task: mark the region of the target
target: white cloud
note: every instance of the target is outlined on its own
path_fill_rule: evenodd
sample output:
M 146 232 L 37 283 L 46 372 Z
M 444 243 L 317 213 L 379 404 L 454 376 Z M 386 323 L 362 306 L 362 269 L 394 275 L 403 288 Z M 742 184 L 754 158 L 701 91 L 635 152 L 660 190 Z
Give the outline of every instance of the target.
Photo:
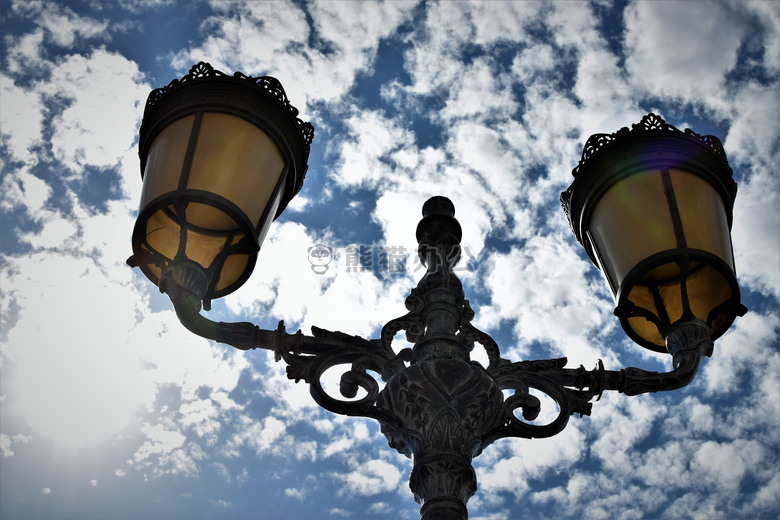
M 336 455 L 343 455 L 350 450 L 363 443 L 369 441 L 369 433 L 365 423 L 361 421 L 353 425 L 354 427 L 343 436 L 334 440 L 324 447 L 323 456 L 327 458 Z
M 477 505 L 482 500 L 486 501 L 493 507 L 502 504 L 501 493 L 510 493 L 517 499 L 521 499 L 529 492 L 529 481 L 559 468 L 570 466 L 582 457 L 585 446 L 585 436 L 576 424 L 570 424 L 565 430 L 555 437 L 535 439 L 511 439 L 501 440 L 485 450 L 474 463 L 478 475 L 479 489 L 477 497 Z M 533 443 L 532 449 L 529 443 Z
M 461 162 L 480 177 L 480 180 L 490 192 L 490 196 L 496 198 L 505 206 L 520 195 L 525 180 L 523 175 L 524 169 L 514 150 L 508 146 L 500 132 L 480 123 L 469 121 L 455 124 L 450 130 L 450 138 L 447 144 L 448 149 L 455 159 Z
M 448 123 L 455 119 L 464 118 L 475 118 L 479 120 L 493 116 L 502 116 L 513 113 L 518 108 L 511 90 L 510 77 L 497 73 L 489 58 L 478 58 L 464 69 L 456 80 L 450 85 L 451 93 L 439 115 Z
M 512 64 L 512 71 L 522 82 L 535 81 L 537 76 L 541 72 L 545 72 L 553 70 L 556 62 L 555 51 L 549 44 L 541 43 L 534 43 L 516 55 Z
M 734 209 L 734 223 L 732 231 L 737 272 L 741 283 L 748 287 L 776 297 L 780 296 L 780 271 L 777 267 L 780 256 L 780 213 L 768 209 L 777 207 L 780 203 L 777 187 L 777 175 L 775 166 L 780 158 L 780 127 L 777 123 L 780 118 L 780 99 L 777 95 L 777 85 L 762 87 L 750 82 L 740 90 L 732 102 L 733 120 L 724 144 L 736 177 L 740 183 Z
M 669 440 L 671 441 L 649 449 L 643 456 L 644 462 L 637 474 L 648 486 L 684 489 L 690 487 L 692 482 L 695 477 L 689 469 L 691 452 L 695 447 L 693 442 L 682 442 L 678 440 Z M 679 436 L 679 432 L 674 432 L 672 439 Z
M 12 443 L 10 436 L 4 434 L 0 434 L 0 451 L 3 457 L 9 457 L 14 455 L 13 449 L 12 451 L 11 447 Z
M 84 437 L 95 438 L 125 426 L 137 402 L 148 397 L 141 392 L 127 393 L 123 388 L 138 387 L 140 377 L 137 354 L 128 351 L 115 342 L 104 344 L 102 339 L 114 337 L 116 329 L 132 330 L 135 318 L 135 300 L 125 298 L 125 291 L 119 287 L 109 285 L 98 267 L 88 259 L 79 259 L 62 255 L 39 253 L 25 259 L 5 259 L 3 274 L 4 298 L 19 306 L 19 319 L 8 332 L 8 342 L 1 351 L 17 364 L 21 404 L 31 422 L 40 428 L 48 435 L 69 443 L 82 441 Z M 89 294 L 98 289 L 101 295 L 80 299 L 80 305 L 70 304 L 74 294 Z M 89 317 L 89 336 L 85 335 L 84 316 Z M 123 367 L 123 371 L 111 372 L 108 367 Z M 79 339 L 63 345 L 63 338 Z M 58 388 L 58 392 L 46 392 L 52 386 Z M 108 300 L 118 305 L 105 306 Z
M 747 443 L 740 446 L 729 444 L 724 445 L 713 441 L 707 441 L 696 450 L 691 463 L 691 470 L 703 474 L 708 482 L 729 490 L 736 489 L 747 472 L 748 465 L 754 463 L 763 456 L 761 447 L 753 443 Z
M 41 88 L 47 96 L 66 100 L 67 106 L 62 113 L 55 116 L 52 122 L 54 133 L 51 139 L 53 150 L 59 161 L 77 177 L 82 176 L 84 167 L 108 168 L 116 165 L 136 139 L 138 125 L 149 90 L 136 64 L 121 55 L 100 49 L 95 51 L 89 56 L 71 55 L 52 70 L 52 81 Z
M 149 439 L 141 447 L 134 456 L 134 463 L 138 463 L 152 454 L 164 454 L 172 452 L 183 445 L 186 440 L 185 436 L 177 431 L 170 430 L 161 425 L 152 425 L 144 428 L 146 434 Z
M 632 396 L 631 398 L 621 395 L 610 394 L 599 402 L 597 412 L 593 416 L 591 420 L 593 426 L 599 433 L 598 439 L 591 443 L 591 452 L 603 461 L 605 467 L 617 474 L 624 474 L 631 470 L 630 460 L 633 455 L 635 445 L 647 438 L 657 417 L 665 412 L 665 408 L 660 401 L 652 396 Z
M 730 331 L 717 341 L 713 355 L 702 367 L 702 378 L 708 394 L 718 396 L 727 395 L 735 390 L 746 373 L 757 371 L 756 375 L 762 374 L 763 378 L 750 377 L 751 382 L 759 383 L 766 377 L 776 381 L 777 377 L 772 375 L 772 369 L 776 367 L 778 355 L 775 348 L 780 325 L 779 317 L 772 315 L 766 316 L 756 312 L 749 312 L 745 316 L 738 318 Z M 746 345 L 750 347 L 751 356 L 744 355 Z
M 625 13 L 626 32 L 625 43 L 627 49 L 626 66 L 634 86 L 656 96 L 669 96 L 686 101 L 704 101 L 714 96 L 723 88 L 726 74 L 733 69 L 737 61 L 737 53 L 745 28 L 730 15 L 720 2 L 639 2 L 629 4 Z
M 3 194 L 0 200 L 0 208 L 5 211 L 11 211 L 20 207 L 24 208 L 29 218 L 35 221 L 41 219 L 43 215 L 50 216 L 51 212 L 45 211 L 46 204 L 52 193 L 51 187 L 43 180 L 30 173 L 28 169 L 23 167 L 4 177 L 2 182 Z
M 31 19 L 39 26 L 46 30 L 47 39 L 59 47 L 72 48 L 77 41 L 99 37 L 103 40 L 108 40 L 110 37 L 107 32 L 109 24 L 106 20 L 98 20 L 94 18 L 79 15 L 65 5 L 47 2 L 14 2 L 12 8 L 15 13 Z
M 728 112 L 731 120 L 731 126 L 724 142 L 725 148 L 730 159 L 738 164 L 748 164 L 755 162 L 762 165 L 778 154 L 778 143 L 780 139 L 780 125 L 776 123 L 780 117 L 780 100 L 777 95 L 777 83 L 766 85 L 761 85 L 755 82 L 745 82 L 730 100 Z
M 242 3 L 212 2 L 212 7 L 221 14 L 204 21 L 203 29 L 209 33 L 200 47 L 179 53 L 173 60 L 179 69 L 189 68 L 191 64 L 203 59 L 222 69 L 241 69 L 248 74 L 271 74 L 281 81 L 293 105 L 300 107 L 319 100 L 332 101 L 347 92 L 359 72 L 364 71 L 373 61 L 380 41 L 393 33 L 414 7 L 414 2 L 357 3 L 353 2 L 319 2 L 303 6 L 286 3 L 254 2 Z M 309 11 L 313 25 L 309 26 L 304 9 Z M 308 46 L 312 39 L 315 46 Z
M 308 259 L 308 248 L 321 242 L 332 246 L 340 256 L 346 247 L 333 235 L 314 237 L 300 223 L 276 223 L 271 229 L 258 256 L 257 269 L 263 275 L 254 277 L 241 290 L 226 299 L 227 307 L 236 314 L 268 315 L 272 318 L 284 320 L 290 334 L 298 323 L 307 335 L 313 325 L 367 337 L 388 319 L 404 313 L 402 302 L 408 288 L 400 281 L 390 286 L 385 285 L 371 272 L 348 272 L 342 258 L 337 256 L 323 276 L 314 272 Z
M 370 514 L 377 515 L 383 515 L 387 516 L 393 512 L 393 508 L 388 504 L 384 502 L 375 502 L 369 505 L 368 511 Z
M 744 289 L 753 289 L 775 298 L 780 297 L 780 270 L 777 265 L 780 254 L 780 235 L 777 231 L 780 227 L 780 214 L 770 208 L 780 207 L 780 196 L 776 188 L 778 180 L 773 166 L 754 166 L 753 174 L 748 181 L 741 184 L 735 204 L 732 237 L 738 279 Z
M 770 73 L 777 74 L 780 70 L 780 6 L 775 2 L 769 2 L 761 0 L 751 0 L 747 2 L 735 2 L 731 4 L 738 9 L 744 9 L 755 16 L 755 18 L 762 24 L 763 32 L 763 65 Z
M 303 212 L 307 207 L 311 205 L 312 200 L 301 195 L 297 195 L 288 205 L 285 211 L 298 212 Z
M 103 34 L 108 27 L 108 21 L 101 21 L 76 15 L 69 8 L 54 4 L 46 4 L 40 16 L 41 25 L 49 31 L 51 37 L 56 44 L 62 47 L 71 47 L 80 38 L 91 38 Z
M 339 143 L 339 159 L 331 176 L 336 182 L 344 186 L 377 188 L 395 184 L 392 179 L 398 178 L 393 169 L 384 159 L 392 154 L 401 152 L 414 144 L 413 134 L 394 121 L 388 119 L 381 113 L 374 111 L 362 111 L 352 115 L 345 120 L 348 134 L 344 140 Z
M 293 488 L 285 488 L 285 496 L 291 497 L 300 502 L 304 502 L 306 495 L 306 488 L 299 489 Z
M 350 496 L 371 496 L 386 492 L 395 490 L 401 481 L 402 473 L 396 466 L 384 460 L 376 459 L 359 462 L 355 459 L 351 459 L 350 464 L 352 471 L 346 474 L 334 473 L 330 474 L 333 478 L 343 482 L 344 486 L 339 494 Z
M 34 163 L 34 156 L 31 152 L 31 148 L 41 142 L 44 108 L 38 93 L 17 86 L 13 79 L 4 74 L 0 74 L 0 132 L 11 155 L 11 160 L 28 163 Z
M 590 366 L 601 356 L 605 357 L 607 366 L 614 365 L 616 358 L 608 351 L 595 350 L 588 337 L 605 334 L 614 327 L 614 319 L 610 316 L 611 306 L 603 297 L 602 280 L 590 281 L 585 276 L 590 267 L 559 235 L 531 237 L 522 248 L 514 248 L 508 253 L 493 254 L 488 261 L 485 273 L 485 282 L 494 303 L 482 308 L 478 322 L 484 328 L 496 327 L 501 320 L 513 320 L 515 333 L 522 341 L 513 355 L 526 355 L 529 341 L 550 342 L 556 351 L 568 355 L 570 365 L 584 364 Z
M 72 223 L 64 219 L 57 219 L 46 222 L 38 233 L 25 235 L 23 239 L 35 248 L 49 247 L 54 248 L 63 247 L 66 241 L 74 235 L 77 229 Z
M 8 70 L 13 74 L 21 74 L 32 70 L 36 71 L 45 68 L 47 64 L 43 58 L 44 51 L 42 46 L 44 37 L 44 31 L 39 29 L 21 36 L 13 45 L 9 47 L 7 56 Z
M 508 41 L 514 41 L 527 38 L 524 26 L 535 19 L 546 7 L 543 2 L 488 2 L 473 0 L 468 3 L 469 12 L 474 28 L 474 42 L 481 45 L 486 45 Z
M 618 64 L 618 58 L 606 48 L 606 40 L 598 30 L 597 21 L 592 12 L 592 4 L 582 2 L 572 3 L 555 3 L 555 8 L 549 16 L 549 23 L 554 32 L 553 38 L 561 48 L 562 59 L 559 66 L 565 67 L 572 66 L 576 67 L 575 83 L 571 91 L 581 103 L 579 110 L 573 111 L 581 119 L 581 127 L 586 133 L 579 137 L 583 143 L 590 133 L 610 132 L 637 120 L 633 112 L 635 101 L 630 98 L 631 93 L 625 77 L 625 72 Z M 565 58 L 570 51 L 574 52 L 573 57 Z M 572 119 L 571 112 L 567 119 Z
M 214 462 L 210 465 L 216 469 L 218 474 L 222 477 L 227 484 L 230 484 L 231 480 L 230 470 L 223 464 L 219 462 Z
M 112 234 L 124 228 L 127 237 L 133 221 L 124 202 L 108 203 L 109 213 L 89 214 L 75 202 L 74 211 L 79 218 L 72 221 L 57 217 L 45 225 L 43 234 L 25 234 L 33 244 L 43 248 L 60 247 L 60 252 L 42 250 L 24 257 L 3 257 L 3 308 L 17 308 L 16 317 L 3 316 L 7 340 L 2 346 L 3 357 L 13 363 L 16 373 L 15 386 L 20 389 L 20 404 L 29 423 L 60 443 L 77 446 L 119 431 L 128 425 L 139 404 L 152 411 L 156 395 L 167 384 L 180 389 L 182 400 L 179 427 L 190 427 L 207 442 L 212 442 L 220 422 L 212 420 L 219 412 L 239 408 L 227 395 L 237 386 L 239 375 L 247 365 L 246 359 L 190 335 L 179 325 L 170 310 L 157 317 L 144 308 L 150 300 L 133 285 L 140 279 L 122 261 L 129 247 L 111 239 Z M 29 196 L 19 196 L 33 214 L 48 198 L 48 185 L 29 175 L 22 184 Z M 63 247 L 61 241 L 63 234 L 46 238 L 46 226 L 60 226 L 69 232 L 75 224 L 80 233 Z M 212 399 L 197 400 L 197 390 L 202 384 L 212 388 Z M 147 314 L 146 320 L 137 323 L 138 311 Z M 159 333 L 173 325 L 163 341 Z M 54 393 L 44 391 L 52 385 L 59 389 Z M 77 306 L 73 304 L 74 295 L 80 295 Z M 193 341 L 201 346 L 191 352 Z M 36 202 L 35 192 L 42 193 Z
M 226 457 L 237 457 L 241 455 L 243 446 L 252 449 L 257 456 L 269 454 L 286 458 L 314 461 L 317 457 L 317 442 L 307 440 L 297 439 L 287 432 L 289 422 L 284 421 L 275 415 L 269 415 L 261 419 L 245 415 L 238 417 L 234 424 L 236 432 L 229 439 L 224 440 L 220 450 Z

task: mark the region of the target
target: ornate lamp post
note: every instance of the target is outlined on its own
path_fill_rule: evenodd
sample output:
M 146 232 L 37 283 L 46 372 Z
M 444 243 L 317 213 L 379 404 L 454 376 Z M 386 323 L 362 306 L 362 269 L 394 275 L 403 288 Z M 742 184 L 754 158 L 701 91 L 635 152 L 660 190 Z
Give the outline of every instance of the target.
M 140 211 L 133 236 L 134 255 L 128 260 L 170 297 L 182 323 L 196 334 L 243 349 L 267 348 L 287 364 L 288 378 L 308 383 L 315 402 L 334 413 L 377 419 L 391 446 L 414 460 L 409 483 L 425 520 L 455 520 L 468 518 L 466 503 L 478 487 L 471 461 L 490 443 L 504 437 L 541 438 L 561 433 L 572 414 L 590 415 L 592 399 L 611 389 L 630 395 L 683 388 L 695 377 L 701 358 L 711 355 L 713 343 L 746 308 L 741 306 L 731 247 L 730 230 L 736 186 L 718 138 L 679 131 L 651 113 L 631 129 L 591 136 L 574 171 L 575 181 L 560 197 L 574 233 L 606 277 L 617 303 L 616 313 L 628 335 L 643 347 L 672 354 L 673 369 L 665 374 L 633 368 L 610 372 L 600 361 L 595 369 L 565 368 L 567 359 L 512 362 L 502 358 L 495 340 L 470 324 L 474 314 L 453 269 L 459 260 L 461 232 L 452 203 L 442 196 L 425 202 L 417 233 L 420 258 L 428 270 L 406 300 L 407 313 L 388 322 L 375 340 L 312 327 L 312 335 L 287 334 L 282 321 L 276 331 L 262 330 L 250 323 L 216 323 L 200 315 L 201 306 L 208 309 L 210 299 L 230 293 L 248 279 L 267 228 L 302 185 L 313 127 L 299 120 L 276 79 L 226 75 L 201 62 L 183 78 L 151 93 L 141 129 L 140 151 L 144 181 Z M 556 401 L 559 413 L 546 425 L 532 425 L 542 406 L 529 390 L 537 389 Z M 340 380 L 341 398 L 326 393 L 320 381 L 324 372 L 335 365 L 350 365 Z M 392 338 L 402 329 L 413 346 L 396 353 L 391 346 Z M 469 359 L 476 342 L 488 352 L 487 368 Z M 377 374 L 385 384 L 382 388 L 369 371 Z

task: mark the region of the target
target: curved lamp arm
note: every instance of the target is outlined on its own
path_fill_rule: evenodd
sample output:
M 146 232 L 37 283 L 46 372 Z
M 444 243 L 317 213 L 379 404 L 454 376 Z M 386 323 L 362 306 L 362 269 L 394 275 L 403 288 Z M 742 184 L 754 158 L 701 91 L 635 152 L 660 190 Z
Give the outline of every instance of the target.
M 299 331 L 294 334 L 287 334 L 282 320 L 275 331 L 261 329 L 250 322 L 225 323 L 213 321 L 201 315 L 202 301 L 208 282 L 207 272 L 200 266 L 191 262 L 181 261 L 171 263 L 160 276 L 159 291 L 168 294 L 180 322 L 190 331 L 202 337 L 230 345 L 241 350 L 265 349 L 274 351 L 276 361 L 283 359 L 287 365 L 287 378 L 309 383 L 311 396 L 324 408 L 337 414 L 370 417 L 392 425 L 396 419 L 374 406 L 381 387 L 368 370 L 380 375 L 386 380 L 402 369 L 409 358 L 409 349 L 396 354 L 390 345 L 394 330 L 385 335 L 389 338 L 370 340 L 338 332 L 312 327 L 313 336 L 304 335 Z M 349 369 L 342 375 L 339 387 L 342 398 L 331 396 L 322 386 L 322 374 L 336 365 L 349 365 Z
M 671 326 L 666 339 L 667 349 L 672 356 L 673 371 L 665 373 L 651 372 L 632 367 L 617 371 L 607 372 L 605 389 L 618 391 L 630 395 L 652 392 L 676 390 L 684 387 L 691 383 L 697 374 L 700 363 L 703 358 L 711 356 L 713 348 L 709 325 L 700 320 L 692 318 L 681 320 Z
M 173 262 L 160 277 L 160 291 L 169 295 L 180 322 L 189 330 L 200 336 L 244 350 L 262 349 L 273 350 L 277 360 L 285 359 L 289 378 L 309 382 L 312 395 L 319 404 L 336 413 L 377 417 L 373 402 L 379 390 L 374 379 L 365 373 L 367 369 L 381 374 L 386 381 L 399 370 L 409 353 L 395 354 L 386 338 L 370 340 L 313 327 L 314 336 L 303 335 L 299 330 L 295 335 L 286 334 L 282 321 L 276 331 L 264 330 L 249 322 L 226 323 L 213 321 L 201 315 L 202 299 L 208 279 L 205 272 L 199 265 L 188 262 Z M 527 394 L 527 387 L 533 387 L 553 396 L 560 406 L 559 421 L 545 427 L 536 427 L 512 421 L 487 436 L 493 440 L 504 436 L 545 437 L 558 433 L 572 414 L 590 415 L 593 399 L 599 399 L 605 389 L 631 395 L 680 389 L 691 383 L 697 374 L 701 360 L 712 353 L 713 344 L 707 324 L 695 318 L 681 320 L 671 327 L 667 335 L 667 349 L 673 358 L 673 370 L 662 373 L 630 367 L 619 370 L 605 370 L 602 361 L 593 370 L 565 368 L 566 358 L 547 360 L 511 362 L 501 358 L 497 347 L 487 335 L 469 325 L 467 316 L 460 333 L 467 339 L 482 343 L 493 355 L 487 371 L 501 388 L 521 390 L 517 397 L 507 403 L 507 412 L 520 408 L 525 419 L 532 419 L 538 412 L 538 403 Z M 370 398 L 361 400 L 358 407 L 330 396 L 320 387 L 319 378 L 326 369 L 344 363 L 353 365 L 342 382 L 342 395 L 353 398 L 359 386 L 367 390 Z
M 709 327 L 702 321 L 695 319 L 684 319 L 672 326 L 667 336 L 667 349 L 673 357 L 673 370 L 661 373 L 630 367 L 619 370 L 605 370 L 601 360 L 593 371 L 582 368 L 565 368 L 567 358 L 513 362 L 499 358 L 494 360 L 487 370 L 502 390 L 513 390 L 514 394 L 506 399 L 504 411 L 506 422 L 490 431 L 482 439 L 487 444 L 504 437 L 542 438 L 556 435 L 566 426 L 569 417 L 575 414 L 591 415 L 592 400 L 598 400 L 605 390 L 616 391 L 629 395 L 676 390 L 688 385 L 695 377 L 702 359 L 711 354 L 713 345 Z M 541 411 L 541 401 L 530 393 L 530 389 L 539 390 L 554 400 L 559 408 L 555 419 L 543 425 L 533 424 L 519 420 L 515 412 L 520 412 L 525 421 L 533 421 Z
M 168 295 L 173 305 L 180 322 L 190 331 L 202 337 L 230 345 L 241 350 L 249 350 L 257 348 L 273 348 L 273 331 L 263 330 L 251 323 L 247 322 L 229 323 L 213 321 L 201 315 L 202 301 L 198 295 L 190 289 L 181 285 L 170 276 L 170 269 L 160 278 L 160 290 Z
M 557 366 L 541 365 L 533 371 L 539 375 L 550 378 L 562 386 L 580 389 L 588 388 L 593 396 L 598 397 L 605 390 L 616 391 L 629 395 L 677 390 L 690 384 L 697 374 L 702 358 L 711 356 L 713 347 L 709 326 L 701 320 L 692 318 L 680 320 L 671 327 L 666 338 L 667 349 L 672 356 L 673 370 L 661 373 L 630 367 L 619 370 L 605 370 L 601 361 L 595 369 L 588 371 L 581 367 L 577 369 L 562 368 L 566 361 L 565 357 L 560 359 Z M 535 362 L 520 362 L 526 364 L 525 370 Z

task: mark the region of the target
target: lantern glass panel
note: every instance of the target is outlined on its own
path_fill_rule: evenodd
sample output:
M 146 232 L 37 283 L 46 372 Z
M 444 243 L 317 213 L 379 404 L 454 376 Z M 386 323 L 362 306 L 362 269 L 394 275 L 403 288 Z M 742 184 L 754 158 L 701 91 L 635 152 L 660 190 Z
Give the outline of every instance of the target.
M 183 256 L 212 272 L 211 291 L 216 294 L 234 289 L 251 272 L 250 263 L 279 207 L 282 191 L 279 187 L 285 171 L 285 163 L 276 145 L 261 129 L 241 118 L 225 114 L 207 112 L 178 119 L 162 130 L 152 142 L 145 166 L 139 222 L 146 221 L 143 226 L 145 249 L 156 255 L 157 263 L 146 263 L 146 268 L 155 280 L 160 278 L 163 267 L 159 260 L 169 263 L 180 255 L 183 241 Z
M 174 191 L 178 188 L 187 149 L 195 117 L 193 115 L 178 120 L 169 125 L 156 137 L 147 157 L 144 173 L 140 205 L 143 210 L 149 202 L 162 195 Z
M 724 202 L 712 185 L 700 177 L 680 170 L 670 170 L 670 175 L 686 242 L 687 247 L 707 251 L 721 258 L 733 271 L 734 267 L 729 229 Z
M 641 261 L 658 252 L 677 247 L 673 224 L 666 197 L 660 170 L 653 170 L 628 176 L 608 189 L 597 203 L 590 220 L 589 231 L 614 293 L 631 269 Z
M 155 284 L 189 270 L 167 270 L 175 265 L 200 264 L 208 281 L 201 301 L 207 310 L 211 300 L 232 293 L 247 280 L 255 265 L 257 253 L 272 222 L 302 187 L 314 128 L 297 117 L 298 112 L 289 102 L 280 83 L 271 76 L 253 77 L 238 73 L 231 76 L 216 70 L 209 64 L 201 62 L 191 68 L 187 75 L 151 92 L 145 108 L 139 139 L 143 183 L 139 213 L 133 232 L 133 254 L 128 260 L 129 265 L 138 267 Z M 191 283 L 182 279 L 173 283 Z
M 241 209 L 256 229 L 259 223 L 284 170 L 285 163 L 277 147 L 269 137 L 256 126 L 238 117 L 219 113 L 205 113 L 203 119 L 186 188 L 202 190 L 221 196 L 230 201 Z M 230 229 L 236 225 L 229 217 L 210 214 L 187 216 L 191 224 L 212 229 Z

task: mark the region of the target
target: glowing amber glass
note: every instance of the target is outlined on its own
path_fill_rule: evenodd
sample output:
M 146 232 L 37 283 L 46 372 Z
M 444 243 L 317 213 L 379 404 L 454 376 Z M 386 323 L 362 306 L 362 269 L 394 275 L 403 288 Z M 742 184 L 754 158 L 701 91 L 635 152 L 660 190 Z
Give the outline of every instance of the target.
M 699 176 L 679 169 L 664 170 L 655 169 L 630 175 L 610 187 L 597 202 L 590 220 L 589 238 L 619 306 L 629 303 L 654 315 L 658 321 L 667 325 L 681 319 L 685 313 L 683 291 L 687 292 L 687 300 L 692 315 L 708 323 L 712 310 L 735 296 L 733 286 L 723 272 L 734 269 L 729 230 L 723 200 L 712 186 Z M 665 341 L 656 325 L 644 317 L 627 318 L 632 334 L 662 349 Z M 711 324 L 714 331 L 726 321 L 725 316 L 714 316 Z M 689 262 L 683 270 L 679 255 L 687 255 Z
M 256 126 L 238 117 L 220 113 L 203 113 L 185 117 L 175 121 L 162 130 L 151 144 L 145 167 L 139 221 L 144 231 L 144 248 L 154 254 L 156 262 L 145 265 L 145 271 L 158 280 L 162 270 L 159 264 L 161 258 L 168 263 L 179 255 L 182 241 L 184 257 L 199 264 L 214 274 L 211 290 L 218 293 L 241 283 L 251 269 L 250 258 L 263 238 L 278 209 L 281 197 L 280 183 L 285 169 L 285 162 L 273 141 Z

